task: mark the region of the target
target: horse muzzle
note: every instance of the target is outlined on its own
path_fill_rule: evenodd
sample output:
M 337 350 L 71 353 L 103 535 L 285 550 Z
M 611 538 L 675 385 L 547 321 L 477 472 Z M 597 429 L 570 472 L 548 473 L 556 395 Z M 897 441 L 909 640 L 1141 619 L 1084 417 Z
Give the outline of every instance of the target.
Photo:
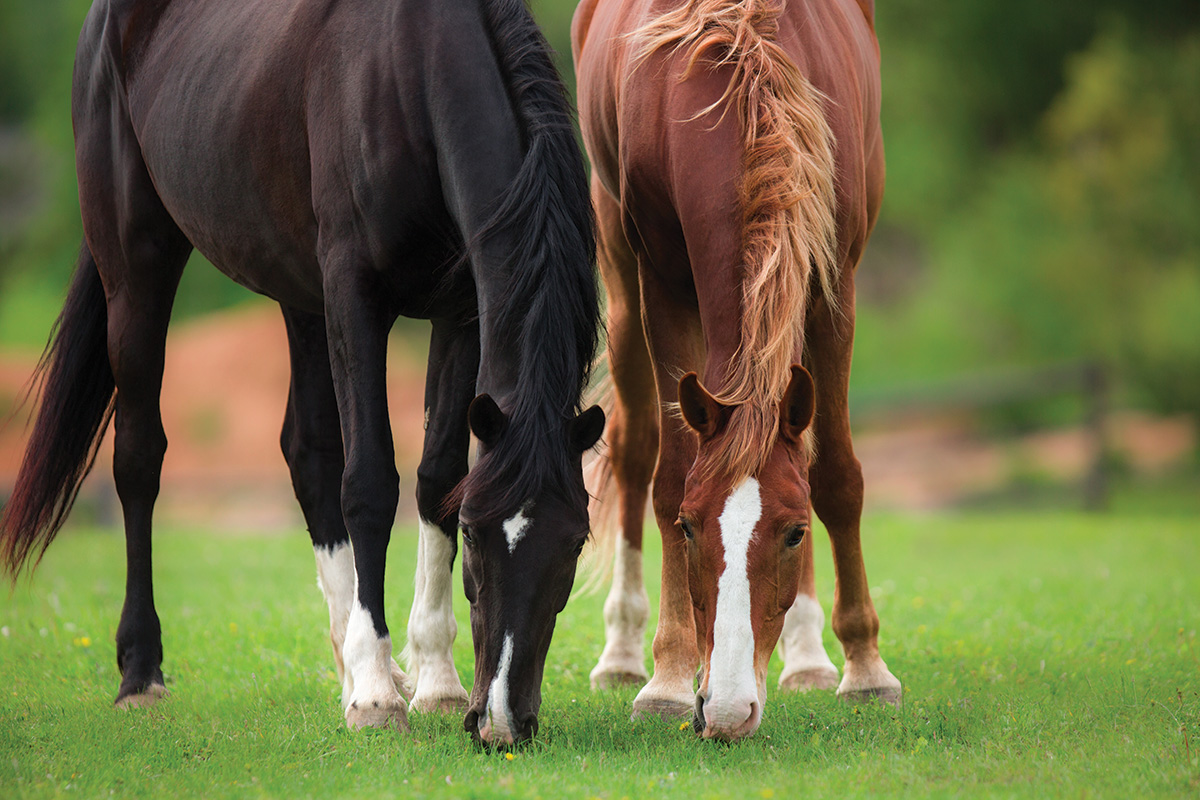
M 536 735 L 539 728 L 536 714 L 532 712 L 516 715 L 498 709 L 486 708 L 482 712 L 477 709 L 469 710 L 464 721 L 464 727 L 477 741 L 486 746 L 497 747 L 506 747 L 516 745 L 529 740 Z
M 761 723 L 763 706 L 763 692 L 738 692 L 725 695 L 710 694 L 707 698 L 701 693 L 697 693 L 693 721 L 693 729 L 704 738 L 733 742 L 754 735 Z

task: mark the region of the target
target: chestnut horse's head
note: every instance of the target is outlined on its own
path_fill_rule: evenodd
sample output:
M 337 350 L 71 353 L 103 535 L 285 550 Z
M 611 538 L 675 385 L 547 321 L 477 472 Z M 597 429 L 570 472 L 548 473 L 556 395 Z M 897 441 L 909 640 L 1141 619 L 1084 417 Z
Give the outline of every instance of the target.
M 679 395 L 683 418 L 699 437 L 698 456 L 687 477 L 678 522 L 687 541 L 690 589 L 703 662 L 695 709 L 695 728 L 707 738 L 738 739 L 753 734 L 760 724 L 765 700 L 767 665 L 781 633 L 785 616 L 797 593 L 801 561 L 800 543 L 810 528 L 810 490 L 806 479 L 807 453 L 803 436 L 814 414 L 814 386 L 810 375 L 801 367 L 793 365 L 791 379 L 780 405 L 776 440 L 762 444 L 769 451 L 755 474 L 740 477 L 714 461 L 734 407 L 721 404 L 702 386 L 694 372 L 681 379 Z

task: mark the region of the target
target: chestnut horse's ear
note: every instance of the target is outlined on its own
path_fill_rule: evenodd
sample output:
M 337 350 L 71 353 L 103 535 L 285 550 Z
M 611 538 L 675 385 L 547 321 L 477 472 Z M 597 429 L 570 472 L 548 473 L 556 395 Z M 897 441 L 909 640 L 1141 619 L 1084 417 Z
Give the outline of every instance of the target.
M 477 396 L 471 403 L 468 410 L 468 420 L 471 431 L 486 446 L 493 446 L 507 427 L 508 421 L 504 413 L 493 399 L 485 393 Z
M 603 432 L 606 420 L 604 412 L 600 406 L 594 405 L 573 419 L 569 424 L 569 441 L 574 451 L 580 453 L 584 452 L 592 448 L 599 440 Z
M 806 369 L 794 364 L 791 368 L 791 378 L 781 403 L 780 411 L 781 415 L 780 426 L 781 434 L 790 441 L 799 442 L 802 435 L 812 422 L 815 409 L 815 389 L 813 379 Z
M 685 422 L 698 433 L 702 440 L 711 438 L 721 432 L 728 421 L 731 408 L 720 403 L 702 386 L 695 372 L 690 372 L 679 381 L 679 403 Z

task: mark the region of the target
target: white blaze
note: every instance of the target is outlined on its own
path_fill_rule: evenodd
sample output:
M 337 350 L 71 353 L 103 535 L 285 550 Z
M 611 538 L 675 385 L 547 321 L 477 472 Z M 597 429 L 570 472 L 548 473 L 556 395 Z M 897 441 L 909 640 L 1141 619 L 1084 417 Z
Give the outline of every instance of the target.
M 489 688 L 487 714 L 482 727 L 491 727 L 491 740 L 511 742 L 515 740 L 511 710 L 509 706 L 509 671 L 511 666 L 513 641 L 511 633 L 506 633 L 496 674 Z
M 528 503 L 517 514 L 502 523 L 502 527 L 504 531 L 506 538 L 510 555 L 515 551 L 515 547 L 524 536 L 532 520 L 526 516 L 526 512 L 529 508 Z
M 748 569 L 748 551 L 762 512 L 760 486 L 754 478 L 747 478 L 731 494 L 719 519 L 720 534 L 724 551 L 725 568 L 719 579 L 714 627 L 714 645 L 710 663 L 708 684 L 709 696 L 705 705 L 705 713 L 708 723 L 718 727 L 737 727 L 746 718 L 736 719 L 729 716 L 739 714 L 741 708 L 757 700 L 758 693 L 754 667 L 755 642 L 751 621 L 751 599 Z

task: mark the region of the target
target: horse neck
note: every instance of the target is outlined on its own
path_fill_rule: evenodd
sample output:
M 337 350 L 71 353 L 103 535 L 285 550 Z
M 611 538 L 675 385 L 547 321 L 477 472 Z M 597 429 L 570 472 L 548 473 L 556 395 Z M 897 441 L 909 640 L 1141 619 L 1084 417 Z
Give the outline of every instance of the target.
M 740 214 L 742 247 L 741 294 L 736 332 L 727 332 L 737 343 L 729 352 L 713 352 L 709 366 L 717 377 L 708 379 L 718 401 L 735 408 L 718 454 L 726 468 L 738 475 L 753 475 L 760 469 L 778 433 L 779 404 L 788 383 L 791 365 L 801 361 L 805 315 L 810 285 L 818 284 L 833 309 L 837 278 L 833 135 L 823 113 L 824 100 L 777 41 L 780 16 L 786 9 L 780 0 L 737 2 L 729 0 L 696 0 L 658 17 L 634 34 L 644 55 L 662 48 L 683 50 L 688 70 L 718 68 L 730 72 L 728 87 L 718 103 L 737 115 L 742 139 L 742 207 L 730 212 Z

